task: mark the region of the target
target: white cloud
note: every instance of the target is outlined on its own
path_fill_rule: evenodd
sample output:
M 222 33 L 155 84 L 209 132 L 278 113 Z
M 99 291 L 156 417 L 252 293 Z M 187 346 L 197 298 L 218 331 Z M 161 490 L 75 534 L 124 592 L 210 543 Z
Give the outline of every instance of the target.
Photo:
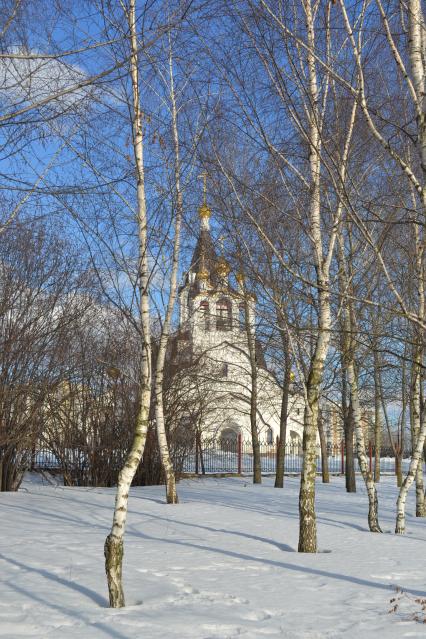
M 0 98 L 3 114 L 12 114 L 30 105 L 39 105 L 44 111 L 45 116 L 55 117 L 69 110 L 78 110 L 82 108 L 91 90 L 87 87 L 79 88 L 78 84 L 87 79 L 86 74 L 79 68 L 54 58 L 43 58 L 41 53 L 39 58 L 35 52 L 27 53 L 17 49 L 10 53 L 12 57 L 4 57 L 0 59 Z M 75 90 L 69 90 L 76 86 Z M 17 53 L 20 57 L 15 57 Z

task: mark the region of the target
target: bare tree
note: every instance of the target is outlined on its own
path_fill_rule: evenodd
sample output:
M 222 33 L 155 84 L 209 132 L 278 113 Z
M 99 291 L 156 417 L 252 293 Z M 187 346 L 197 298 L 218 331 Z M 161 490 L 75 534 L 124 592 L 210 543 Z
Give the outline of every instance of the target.
M 76 320 L 84 304 L 77 294 L 79 286 L 84 286 L 84 275 L 77 277 L 76 257 L 67 245 L 51 232 L 39 221 L 30 226 L 14 223 L 5 230 L 0 247 L 0 276 L 1 286 L 0 309 L 0 337 L 1 343 L 0 374 L 0 418 L 1 422 L 0 445 L 1 490 L 17 490 L 24 472 L 30 465 L 32 448 L 42 433 L 48 393 L 59 384 L 67 364 L 63 357 L 63 343 L 70 340 Z
M 148 260 L 147 239 L 147 217 L 145 187 L 145 172 L 143 150 L 143 135 L 138 62 L 139 51 L 136 16 L 135 0 L 129 0 L 128 7 L 123 9 L 128 23 L 130 53 L 130 75 L 133 97 L 131 115 L 133 150 L 136 175 L 137 209 L 136 215 L 138 224 L 139 252 L 138 282 L 141 325 L 142 351 L 140 366 L 141 379 L 139 405 L 132 445 L 124 465 L 119 475 L 112 528 L 105 542 L 105 563 L 111 607 L 123 607 L 125 603 L 122 581 L 122 567 L 127 506 L 130 486 L 142 456 L 145 444 L 149 420 L 151 392 L 151 335 L 149 289 L 150 272 Z
M 342 298 L 344 325 L 344 348 L 343 355 L 351 396 L 351 406 L 356 436 L 356 447 L 359 466 L 366 486 L 369 503 L 368 523 L 371 532 L 382 532 L 378 521 L 378 502 L 377 493 L 372 472 L 369 468 L 362 425 L 362 417 L 359 393 L 359 387 L 357 370 L 355 358 L 356 321 L 353 306 L 348 303 L 347 295 L 350 291 L 343 241 L 341 236 L 339 244 L 340 277 L 342 284 Z

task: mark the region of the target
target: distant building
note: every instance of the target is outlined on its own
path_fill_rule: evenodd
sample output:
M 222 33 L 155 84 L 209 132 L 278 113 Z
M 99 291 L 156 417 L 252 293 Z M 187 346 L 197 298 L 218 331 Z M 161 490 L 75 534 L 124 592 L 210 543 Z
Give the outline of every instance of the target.
M 341 407 L 329 401 L 323 401 L 321 410 L 327 442 L 329 446 L 334 447 L 340 446 L 341 442 L 345 439 L 342 412 Z M 361 407 L 361 424 L 366 445 L 367 443 L 374 440 L 374 415 L 372 409 Z M 356 441 L 356 434 L 354 431 L 354 444 Z
M 341 442 L 344 438 L 343 422 L 340 408 L 330 402 L 323 402 L 321 412 L 324 423 L 324 428 L 326 436 L 326 440 L 329 446 L 334 447 L 340 446 Z
M 205 201 L 199 210 L 200 231 L 189 269 L 179 290 L 179 327 L 173 349 L 173 359 L 176 365 L 197 361 L 196 378 L 198 396 L 206 404 L 202 411 L 201 433 L 204 438 L 216 436 L 226 439 L 236 439 L 239 433 L 246 439 L 250 438 L 251 371 L 246 318 L 246 308 L 248 312 L 248 324 L 255 347 L 258 379 L 257 427 L 261 441 L 273 443 L 279 434 L 281 403 L 281 389 L 274 376 L 268 369 L 260 342 L 255 338 L 255 297 L 244 291 L 244 278 L 242 274 L 236 274 L 236 290 L 229 283 L 230 267 L 223 256 L 218 256 L 211 236 L 209 223 L 211 212 Z M 303 431 L 304 400 L 300 394 L 292 393 L 290 398 L 287 431 L 287 441 L 300 443 Z M 194 380 L 190 392 L 194 394 Z

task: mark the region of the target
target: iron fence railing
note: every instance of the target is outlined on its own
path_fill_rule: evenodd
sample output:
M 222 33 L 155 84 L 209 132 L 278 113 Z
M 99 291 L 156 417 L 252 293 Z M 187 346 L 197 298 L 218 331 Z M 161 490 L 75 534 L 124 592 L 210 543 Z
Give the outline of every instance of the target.
M 253 470 L 253 455 L 251 442 L 239 437 L 231 440 L 215 439 L 203 440 L 197 439 L 192 447 L 187 447 L 184 455 L 180 462 L 180 470 L 184 473 L 204 474 L 221 473 L 228 473 L 251 474 Z M 74 464 L 90 467 L 91 459 L 90 450 L 86 453 L 80 449 L 74 451 L 67 448 L 67 455 L 60 457 L 47 447 L 33 450 L 31 468 L 50 470 L 61 472 L 65 470 L 64 461 L 66 457 L 66 471 Z M 343 443 L 336 445 L 327 445 L 327 454 L 328 469 L 331 474 L 344 474 L 346 465 L 346 453 Z M 303 457 L 301 444 L 297 443 L 290 443 L 285 446 L 285 458 L 284 467 L 285 473 L 292 474 L 301 473 Z M 277 460 L 277 443 L 260 442 L 261 469 L 264 474 L 275 473 Z M 397 461 L 393 449 L 382 447 L 380 451 L 380 466 L 382 474 L 395 474 L 397 469 Z M 407 472 L 410 460 L 410 451 L 406 450 L 401 456 L 401 466 L 403 474 Z M 375 448 L 370 444 L 367 448 L 370 470 L 375 467 Z M 318 444 L 316 457 L 317 463 L 317 472 L 322 473 L 322 460 L 320 447 Z M 358 462 L 355 458 L 355 471 L 359 472 Z
M 239 437 L 232 440 L 207 440 L 196 443 L 185 459 L 183 465 L 183 472 L 199 474 L 218 473 L 238 473 L 249 474 L 253 473 L 253 458 L 252 443 Z M 346 465 L 346 451 L 343 443 L 327 446 L 327 459 L 329 472 L 333 474 L 344 474 Z M 284 467 L 285 472 L 297 474 L 301 472 L 303 459 L 302 446 L 298 442 L 286 444 Z M 260 443 L 260 453 L 262 473 L 275 473 L 277 460 L 277 443 L 264 443 Z M 397 469 L 397 461 L 393 448 L 380 448 L 380 469 L 382 474 L 395 474 Z M 401 461 L 402 472 L 407 472 L 410 460 L 410 450 L 402 452 Z M 370 444 L 367 449 L 370 470 L 375 468 L 375 448 Z M 320 444 L 316 448 L 316 456 L 317 472 L 322 473 L 322 460 Z M 355 472 L 360 472 L 357 460 L 355 455 Z

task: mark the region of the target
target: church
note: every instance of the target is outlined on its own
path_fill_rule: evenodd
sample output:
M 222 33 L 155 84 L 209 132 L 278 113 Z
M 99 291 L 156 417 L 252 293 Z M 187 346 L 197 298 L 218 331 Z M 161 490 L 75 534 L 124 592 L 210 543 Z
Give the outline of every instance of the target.
M 188 393 L 201 399 L 199 431 L 202 439 L 216 438 L 228 441 L 236 440 L 240 433 L 244 441 L 251 438 L 250 404 L 252 388 L 253 361 L 250 357 L 249 338 L 255 355 L 257 379 L 257 408 L 256 423 L 261 443 L 274 443 L 280 431 L 281 388 L 274 376 L 268 369 L 262 347 L 255 335 L 255 296 L 245 290 L 243 273 L 235 274 L 236 288 L 230 285 L 231 268 L 223 255 L 217 255 L 210 231 L 211 211 L 205 200 L 199 209 L 200 229 L 189 269 L 185 274 L 179 290 L 179 322 L 174 357 L 176 364 L 184 367 L 186 362 L 197 362 L 196 373 L 188 387 Z M 302 443 L 304 400 L 300 394 L 292 392 L 289 399 L 287 430 L 287 442 L 295 444 Z

